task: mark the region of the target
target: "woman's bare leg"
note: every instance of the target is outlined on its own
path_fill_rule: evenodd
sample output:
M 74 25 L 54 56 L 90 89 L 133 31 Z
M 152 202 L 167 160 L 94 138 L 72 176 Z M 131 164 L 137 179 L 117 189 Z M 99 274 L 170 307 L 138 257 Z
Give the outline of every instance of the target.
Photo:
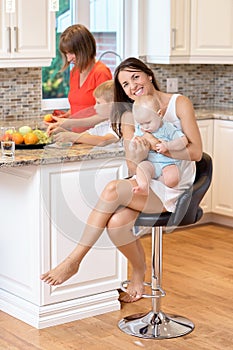
M 51 285 L 57 285 L 62 283 L 65 281 L 78 271 L 79 265 L 86 254 L 99 238 L 112 215 L 121 206 L 125 207 L 129 206 L 136 210 L 135 219 L 137 218 L 138 212 L 148 208 L 152 212 L 154 206 L 154 211 L 161 210 L 162 205 L 158 198 L 155 195 L 143 196 L 134 195 L 132 191 L 133 184 L 134 186 L 136 181 L 126 180 L 116 180 L 108 184 L 103 191 L 97 204 L 90 214 L 82 236 L 80 241 L 70 255 L 61 263 L 53 269 L 41 275 L 41 279 L 45 282 Z M 130 243 L 132 243 L 132 237 L 125 236 L 123 245 Z M 130 242 L 126 241 L 130 238 Z M 134 245 L 131 249 L 135 249 Z M 131 229 L 133 225 L 131 222 Z M 120 248 L 124 250 L 126 248 Z M 119 223 L 120 228 L 121 223 Z
M 141 244 L 140 239 L 134 236 L 132 232 L 132 224 L 135 220 L 138 215 L 137 212 L 129 208 L 122 208 L 119 212 L 115 213 L 110 219 L 108 223 L 108 233 L 111 240 L 116 245 L 123 255 L 125 255 L 131 265 L 132 269 L 132 274 L 130 278 L 130 282 L 127 287 L 127 292 L 120 296 L 120 301 L 127 302 L 133 302 L 141 298 L 144 291 L 144 285 L 143 285 L 145 274 L 146 268 L 146 264 L 144 250 Z
M 144 250 L 139 238 L 134 236 L 132 232 L 132 227 L 139 213 L 130 208 L 126 207 L 120 209 L 112 215 L 108 223 L 108 232 L 109 236 L 112 241 L 117 247 L 126 257 L 130 263 L 132 267 L 132 275 L 130 278 L 130 282 L 127 288 L 127 295 L 123 295 L 120 299 L 120 301 L 129 302 L 133 302 L 141 298 L 141 297 L 144 292 L 144 280 L 146 268 L 146 262 L 145 257 Z M 155 195 L 151 191 L 146 204 L 145 203 L 144 212 L 160 212 L 164 210 L 161 203 Z

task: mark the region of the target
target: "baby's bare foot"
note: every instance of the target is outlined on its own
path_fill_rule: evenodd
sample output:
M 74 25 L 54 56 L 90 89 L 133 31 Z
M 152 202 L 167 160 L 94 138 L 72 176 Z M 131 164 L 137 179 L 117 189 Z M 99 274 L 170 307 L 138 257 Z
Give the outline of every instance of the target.
M 45 273 L 40 276 L 41 280 L 50 285 L 57 285 L 61 284 L 67 280 L 71 277 L 76 273 L 78 272 L 79 266 L 79 262 L 73 261 L 68 257 L 61 263 L 56 267 Z

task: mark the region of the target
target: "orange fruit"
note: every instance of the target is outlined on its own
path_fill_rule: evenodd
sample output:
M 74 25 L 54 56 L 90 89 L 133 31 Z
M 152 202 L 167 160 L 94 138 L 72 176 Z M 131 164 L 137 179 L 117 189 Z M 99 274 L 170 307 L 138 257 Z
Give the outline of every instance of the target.
M 24 143 L 27 145 L 31 145 L 36 144 L 39 140 L 37 136 L 32 132 L 31 132 L 29 133 L 28 133 L 23 136 L 24 140 Z
M 14 144 L 22 144 L 24 142 L 24 138 L 23 135 L 18 132 L 16 132 L 12 134 L 11 136 L 12 140 L 16 143 Z
M 46 114 L 43 119 L 45 122 L 55 122 L 55 121 L 52 116 L 52 114 Z

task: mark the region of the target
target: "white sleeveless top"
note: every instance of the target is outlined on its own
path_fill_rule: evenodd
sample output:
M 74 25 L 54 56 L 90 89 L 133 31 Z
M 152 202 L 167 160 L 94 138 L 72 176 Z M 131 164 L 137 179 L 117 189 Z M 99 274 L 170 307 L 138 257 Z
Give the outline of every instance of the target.
M 180 169 L 181 176 L 180 177 L 180 181 L 178 185 L 172 188 L 167 187 L 161 182 L 157 180 L 151 179 L 150 187 L 152 190 L 160 199 L 167 211 L 174 212 L 176 207 L 176 203 L 178 198 L 182 193 L 186 189 L 190 187 L 193 183 L 195 178 L 196 168 L 194 161 L 181 160 Z M 177 128 L 181 129 L 181 124 L 179 119 L 176 114 L 176 98 L 181 94 L 174 94 L 171 98 L 168 105 L 166 112 L 163 118 L 164 121 L 170 122 L 174 124 Z

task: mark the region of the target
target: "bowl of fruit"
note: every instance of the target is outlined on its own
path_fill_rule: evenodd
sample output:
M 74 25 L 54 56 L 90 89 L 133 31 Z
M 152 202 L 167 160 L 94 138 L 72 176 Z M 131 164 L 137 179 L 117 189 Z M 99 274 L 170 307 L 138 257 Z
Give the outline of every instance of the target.
M 21 127 L 17 130 L 13 129 L 5 130 L 5 132 L 1 139 L 7 141 L 11 140 L 15 142 L 15 147 L 19 149 L 31 149 L 42 148 L 52 142 L 51 137 L 49 137 L 45 131 L 38 129 L 33 129 L 29 126 L 25 126 L 27 125 Z

